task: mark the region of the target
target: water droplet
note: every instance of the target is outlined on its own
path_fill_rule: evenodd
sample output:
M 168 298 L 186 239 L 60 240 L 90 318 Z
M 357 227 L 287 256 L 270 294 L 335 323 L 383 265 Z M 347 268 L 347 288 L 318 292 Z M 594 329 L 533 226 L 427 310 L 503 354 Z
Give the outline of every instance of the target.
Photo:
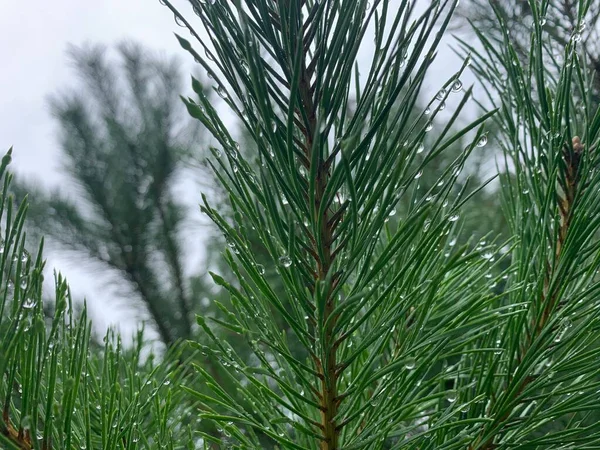
M 241 61 L 242 68 L 244 72 L 246 75 L 250 75 L 250 72 L 248 64 L 244 61 Z
M 448 221 L 452 222 L 456 222 L 459 218 L 459 215 L 453 215 L 448 218 Z
M 416 153 L 419 154 L 423 152 L 425 147 L 423 143 L 419 143 L 418 147 L 417 145 Z
M 432 130 L 433 129 L 433 125 L 431 121 L 427 122 L 427 123 L 425 127 L 425 132 L 428 132 Z
M 25 277 L 24 276 L 21 280 L 20 285 L 21 289 L 25 289 L 27 286 L 27 278 Z
M 176 24 L 181 27 L 186 27 L 185 23 L 182 20 L 179 16 L 178 14 L 174 14 L 174 19 Z
M 393 208 L 389 213 L 389 215 L 390 217 L 395 216 L 397 212 L 395 208 Z
M 523 189 L 522 192 L 524 195 L 528 194 L 530 192 L 529 189 Z
M 265 269 L 263 265 L 259 264 L 257 264 L 256 267 L 257 270 L 260 275 L 264 275 L 265 273 Z
M 447 244 L 451 247 L 455 246 L 457 241 L 456 239 L 453 239 Z
M 35 307 L 37 303 L 36 299 L 32 298 L 28 298 L 24 301 L 23 306 L 23 308 L 26 309 L 31 309 Z
M 489 252 L 487 252 L 482 255 L 482 258 L 488 260 L 492 260 L 493 258 L 493 253 Z
M 476 146 L 479 147 L 484 147 L 488 142 L 487 134 L 486 136 L 485 134 L 481 136 L 477 142 Z
M 581 41 L 582 40 L 582 36 L 580 32 L 575 32 L 571 37 L 571 41 L 575 43 L 577 43 Z
M 239 170 L 238 166 L 235 164 L 233 164 L 232 168 L 234 173 L 237 173 Z
M 461 80 L 457 79 L 453 82 L 453 83 L 451 87 L 451 92 L 456 93 L 460 92 L 463 88 L 463 84 Z
M 546 25 L 547 21 L 546 17 L 544 16 L 541 17 L 539 22 L 540 26 L 542 26 Z
M 205 55 L 207 59 L 211 61 L 216 61 L 207 47 L 205 50 Z
M 414 178 L 417 179 L 418 179 L 423 175 L 423 171 L 422 170 L 420 171 L 416 174 Z
M 218 86 L 216 90 L 218 95 L 222 98 L 227 100 L 228 96 L 226 92 L 223 88 L 222 86 Z
M 271 128 L 274 133 L 277 131 L 277 122 L 274 120 L 272 120 L 271 123 Z
M 496 346 L 497 350 L 493 353 L 497 355 L 502 353 L 503 349 L 501 347 L 501 341 L 502 340 L 498 339 L 496 341 Z
M 279 262 L 283 267 L 288 268 L 292 265 L 292 261 L 290 257 L 286 255 L 279 257 Z
M 445 102 L 441 102 L 439 106 L 439 111 L 441 111 L 445 109 L 446 105 L 446 103 Z
M 430 107 L 426 107 L 426 108 L 424 112 L 425 115 L 430 115 L 431 113 L 431 109 Z
M 437 94 L 435 98 L 439 101 L 444 99 L 442 98 L 444 98 L 446 94 L 446 90 L 445 89 L 441 89 Z
M 405 364 L 404 364 L 406 369 L 410 370 L 414 369 L 416 365 L 416 361 L 415 358 L 411 357 L 410 357 L 405 360 Z
M 445 398 L 448 402 L 453 403 L 457 400 L 458 396 L 458 394 L 456 390 L 453 389 L 451 390 L 446 391 L 445 396 Z

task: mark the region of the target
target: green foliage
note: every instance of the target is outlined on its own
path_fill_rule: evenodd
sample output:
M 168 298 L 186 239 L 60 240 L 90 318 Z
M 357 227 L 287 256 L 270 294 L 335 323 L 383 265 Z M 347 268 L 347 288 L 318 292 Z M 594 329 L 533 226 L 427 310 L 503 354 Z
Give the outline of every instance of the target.
M 542 31 L 537 25 L 531 43 L 531 61 L 522 68 L 504 22 L 499 23 L 505 35 L 499 47 L 479 31 L 486 53 L 472 66 L 483 78 L 492 70 L 507 73 L 509 83 L 495 86 L 500 92 L 498 107 L 458 131 L 451 131 L 472 92 L 468 88 L 443 126 L 440 111 L 472 57 L 448 79 L 439 95 L 428 104 L 432 117 L 412 117 L 420 90 L 455 4 L 435 1 L 420 15 L 405 1 L 393 12 L 389 1 L 338 1 L 274 2 L 263 0 L 224 2 L 191 2 L 210 39 L 203 39 L 167 0 L 163 1 L 199 42 L 177 39 L 209 73 L 219 94 L 236 113 L 255 142 L 261 167 L 251 165 L 208 100 L 183 99 L 191 115 L 203 123 L 222 147 L 209 162 L 230 195 L 235 221 L 227 221 L 204 199 L 203 209 L 220 228 L 230 244 L 225 257 L 239 281 L 233 285 L 215 273 L 212 279 L 230 293 L 234 309 L 223 326 L 247 341 L 260 365 L 248 364 L 201 319 L 200 324 L 217 347 L 199 346 L 221 362 L 244 399 L 229 395 L 202 367 L 197 371 L 213 392 L 209 396 L 191 391 L 202 403 L 202 416 L 224 429 L 216 441 L 228 448 L 265 448 L 254 434 L 258 431 L 280 447 L 333 449 L 384 448 L 486 449 L 497 448 L 590 448 L 600 442 L 600 430 L 590 413 L 596 400 L 598 361 L 590 347 L 599 323 L 595 301 L 597 260 L 597 216 L 593 194 L 599 181 L 581 171 L 596 166 L 582 149 L 595 147 L 597 126 L 592 110 L 586 119 L 574 113 L 575 85 L 583 98 L 588 83 L 569 44 L 559 80 L 547 76 Z M 471 195 L 467 182 L 458 193 L 453 188 L 469 154 L 489 140 L 481 124 L 496 111 L 503 127 L 505 163 L 503 201 L 511 234 L 507 243 L 454 246 Z M 259 235 L 279 274 L 286 296 L 276 295 L 257 263 L 248 239 L 248 224 Z M 433 160 L 469 133 L 472 140 L 426 192 L 418 182 Z M 358 48 L 374 24 L 375 51 L 369 66 L 356 64 Z M 422 159 L 416 150 L 433 125 L 441 130 Z M 399 222 L 386 220 L 400 205 L 403 210 Z M 292 351 L 292 344 L 304 347 L 304 356 Z M 547 9 L 547 5 L 530 4 L 533 11 Z M 283 318 L 286 324 L 282 333 L 275 317 Z M 579 189 L 588 183 L 589 201 Z M 580 18 L 588 5 L 580 4 Z M 365 84 L 359 72 L 366 69 Z
M 55 310 L 52 318 L 46 318 L 41 301 L 44 263 L 41 243 L 36 255 L 26 250 L 24 224 L 28 204 L 24 201 L 15 212 L 12 199 L 7 196 L 12 176 L 6 172 L 11 150 L 2 160 L 0 171 L 3 187 L 0 197 L 0 217 L 3 224 L 0 259 L 0 397 L 2 408 L 0 423 L 0 447 L 4 449 L 31 449 L 76 448 L 81 449 L 196 448 L 186 426 L 192 420 L 174 421 L 175 417 L 185 413 L 186 405 L 179 390 L 172 389 L 184 376 L 180 350 L 175 348 L 163 357 L 163 362 L 157 364 L 153 355 L 143 351 L 143 333 L 139 332 L 131 349 L 123 348 L 120 338 L 110 331 L 106 335 L 102 348 L 94 349 L 91 337 L 91 325 L 85 307 L 79 317 L 75 317 L 70 291 L 61 274 L 54 275 L 55 297 Z
M 24 252 L 24 205 L 15 215 L 6 197 L 10 177 L 6 177 L 0 205 L 6 205 L 0 333 L 1 400 L 6 398 L 1 438 L 16 449 L 51 441 L 58 447 L 114 448 L 341 449 L 591 449 L 600 446 L 598 403 L 600 362 L 598 358 L 600 241 L 599 167 L 600 111 L 592 97 L 593 79 L 574 39 L 566 43 L 545 31 L 542 18 L 550 6 L 546 1 L 528 3 L 534 26 L 526 54 L 521 55 L 500 10 L 496 8 L 500 39 L 474 29 L 482 47 L 459 40 L 465 61 L 422 110 L 423 83 L 457 3 L 435 1 L 418 13 L 410 2 L 337 0 L 287 2 L 267 0 L 191 1 L 209 39 L 203 39 L 168 0 L 161 0 L 198 41 L 178 40 L 216 83 L 215 90 L 239 118 L 253 147 L 241 149 L 197 79 L 191 82 L 198 98 L 182 98 L 189 112 L 211 133 L 217 143 L 208 162 L 228 197 L 230 210 L 223 214 L 204 195 L 202 208 L 227 239 L 225 259 L 236 279 L 211 272 L 212 279 L 229 297 L 229 303 L 214 301 L 221 314 L 196 317 L 205 338 L 191 342 L 210 364 L 196 358 L 191 364 L 176 350 L 157 365 L 141 357 L 142 341 L 127 355 L 114 338 L 99 353 L 89 352 L 89 326 L 85 312 L 76 320 L 64 280 L 56 278 L 57 307 L 52 323 L 44 324 L 40 299 L 43 261 Z M 473 153 L 485 151 L 490 127 L 499 128 L 501 198 L 508 239 L 461 237 L 461 231 L 486 183 L 475 183 L 461 176 Z M 473 93 L 456 87 L 467 68 L 479 76 L 494 108 L 461 127 L 459 120 Z M 370 64 L 357 64 L 359 48 L 373 31 L 375 47 Z M 580 1 L 577 11 L 577 30 L 590 5 Z M 440 114 L 446 104 L 453 104 L 451 114 Z M 552 55 L 562 44 L 561 63 Z
M 497 48 L 482 32 L 478 33 L 484 49 L 473 68 L 499 95 L 490 95 L 490 101 L 502 106 L 502 113 L 496 118 L 500 126 L 500 143 L 504 149 L 502 184 L 502 200 L 511 233 L 518 242 L 512 254 L 514 270 L 509 274 L 510 284 L 518 287 L 508 297 L 508 305 L 527 299 L 527 313 L 506 326 L 506 331 L 497 337 L 514 357 L 504 362 L 503 382 L 491 388 L 490 397 L 500 399 L 491 403 L 489 411 L 497 420 L 481 431 L 481 440 L 491 440 L 495 428 L 508 433 L 512 418 L 522 408 L 523 427 L 509 432 L 511 439 L 529 439 L 542 448 L 560 442 L 571 443 L 579 448 L 591 448 L 600 436 L 597 402 L 600 383 L 598 358 L 590 356 L 598 353 L 599 306 L 596 293 L 598 286 L 598 228 L 600 224 L 598 159 L 599 111 L 593 86 L 597 81 L 578 52 L 579 39 L 572 39 L 564 46 L 560 64 L 554 56 L 555 45 L 549 45 L 543 17 L 550 5 L 543 2 L 530 4 L 534 26 L 529 46 L 531 50 L 522 64 L 514 47 L 522 43 L 511 40 L 507 25 L 499 14 L 499 27 L 502 31 L 503 45 Z M 580 30 L 589 4 L 580 3 L 574 27 Z M 466 49 L 473 51 L 471 46 L 463 44 Z

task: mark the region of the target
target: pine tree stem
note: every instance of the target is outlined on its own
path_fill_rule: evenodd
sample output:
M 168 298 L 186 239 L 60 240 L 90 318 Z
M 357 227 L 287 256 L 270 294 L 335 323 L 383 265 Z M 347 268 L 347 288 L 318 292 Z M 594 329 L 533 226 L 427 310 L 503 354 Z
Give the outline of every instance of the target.
M 324 333 L 323 348 L 324 358 L 317 358 L 315 362 L 318 369 L 320 384 L 320 406 L 321 422 L 320 427 L 323 434 L 320 445 L 322 450 L 339 450 L 339 430 L 335 419 L 339 408 L 338 394 L 337 349 L 335 332 L 336 320 L 328 320 L 335 309 L 335 303 L 330 290 L 326 295 L 323 322 L 328 324 Z M 307 55 L 304 51 L 299 89 L 299 94 L 301 101 L 300 107 L 304 109 L 305 114 L 298 116 L 307 118 L 302 129 L 304 136 L 305 143 L 303 147 L 307 161 L 313 161 L 312 152 L 318 150 L 313 147 L 313 138 L 315 134 L 317 123 L 315 102 L 313 98 L 314 93 L 310 86 L 310 82 L 312 71 L 307 69 L 306 59 Z M 311 241 L 315 244 L 314 251 L 310 253 L 316 257 L 317 271 L 317 281 L 326 279 L 331 268 L 333 259 L 332 250 L 333 234 L 336 224 L 339 220 L 332 220 L 332 214 L 329 207 L 325 207 L 321 222 L 320 239 Z M 323 158 L 317 158 L 315 195 L 314 212 L 315 217 L 321 209 L 329 177 L 329 173 Z M 321 249 L 317 247 L 316 242 L 320 242 Z

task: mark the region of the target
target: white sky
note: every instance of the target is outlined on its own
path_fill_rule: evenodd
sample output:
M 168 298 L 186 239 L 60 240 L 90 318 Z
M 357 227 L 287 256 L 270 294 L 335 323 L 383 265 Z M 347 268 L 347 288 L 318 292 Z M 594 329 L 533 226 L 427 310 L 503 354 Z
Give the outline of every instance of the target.
M 67 44 L 100 43 L 111 46 L 127 38 L 139 42 L 151 50 L 162 52 L 168 56 L 178 55 L 183 63 L 183 69 L 190 73 L 192 67 L 189 55 L 179 47 L 173 32 L 181 33 L 182 29 L 175 24 L 171 12 L 156 0 L 105 0 L 101 1 L 63 0 L 38 0 L 22 1 L 0 0 L 0 60 L 2 64 L 0 71 L 0 153 L 14 145 L 12 170 L 30 177 L 38 177 L 50 186 L 61 182 L 61 176 L 57 171 L 59 164 L 55 124 L 49 113 L 46 100 L 48 95 L 69 87 L 75 79 L 66 54 Z M 66 274 L 77 299 L 87 296 L 96 326 L 102 328 L 111 323 L 120 323 L 122 331 L 128 334 L 134 328 L 133 312 L 118 308 L 118 302 L 111 302 L 105 293 L 105 282 L 63 257 L 47 254 L 50 267 L 55 266 Z M 460 62 L 445 45 L 440 52 L 435 66 L 439 68 L 453 67 L 434 74 L 431 95 L 435 94 L 436 78 L 441 82 L 460 67 Z M 177 4 L 187 8 L 187 2 L 181 0 Z M 470 81 L 465 79 L 465 87 Z

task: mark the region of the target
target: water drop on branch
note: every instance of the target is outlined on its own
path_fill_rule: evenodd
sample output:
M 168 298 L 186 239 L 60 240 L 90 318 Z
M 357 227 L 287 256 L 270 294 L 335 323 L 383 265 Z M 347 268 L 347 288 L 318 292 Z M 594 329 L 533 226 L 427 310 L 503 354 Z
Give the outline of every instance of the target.
M 216 90 L 218 95 L 222 98 L 227 100 L 228 96 L 225 90 L 220 86 L 218 86 Z
M 288 268 L 292 265 L 292 261 L 290 257 L 286 255 L 279 257 L 279 262 L 284 268 Z
M 487 135 L 482 135 L 477 142 L 476 146 L 479 147 L 483 147 L 488 143 L 488 139 Z
M 461 80 L 458 79 L 454 81 L 451 87 L 451 92 L 456 93 L 460 92 L 463 88 L 463 84 Z

